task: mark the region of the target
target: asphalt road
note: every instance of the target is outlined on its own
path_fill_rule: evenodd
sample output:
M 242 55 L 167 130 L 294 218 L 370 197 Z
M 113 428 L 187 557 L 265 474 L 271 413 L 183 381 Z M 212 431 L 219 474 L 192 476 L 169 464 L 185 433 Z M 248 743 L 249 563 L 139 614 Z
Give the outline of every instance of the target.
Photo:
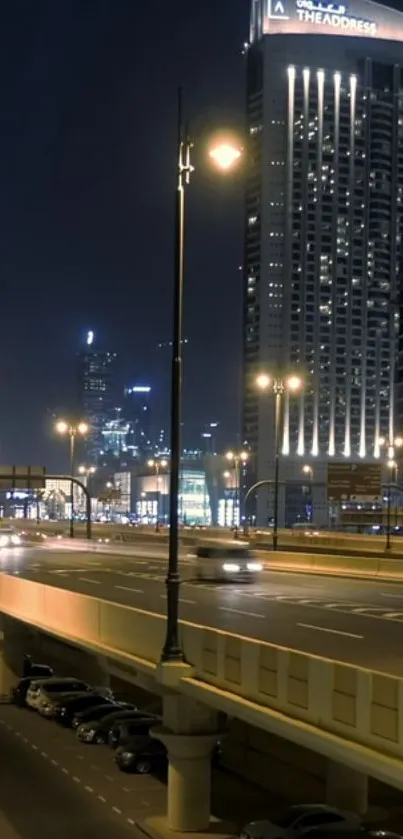
M 184 553 L 181 558 L 183 580 L 180 595 L 180 615 L 182 619 L 215 627 L 311 653 L 403 676 L 403 584 L 354 580 L 341 578 L 273 572 L 263 572 L 258 583 L 249 585 L 229 584 L 218 585 L 196 582 L 192 577 L 192 560 Z M 44 547 L 3 550 L 0 555 L 0 568 L 6 573 L 13 573 L 45 583 L 163 614 L 165 610 L 165 581 L 166 559 L 160 548 L 139 545 L 136 554 L 111 553 L 106 545 L 97 551 L 64 543 L 57 546 L 49 540 Z
M 149 816 L 161 815 L 166 812 L 166 788 L 164 779 L 149 775 L 143 776 L 121 773 L 113 763 L 113 751 L 106 746 L 93 746 L 79 743 L 71 730 L 66 730 L 32 712 L 9 705 L 0 705 L 0 839 L 81 839 L 92 837 L 99 839 L 146 839 L 136 826 Z M 212 787 L 212 812 L 217 817 L 232 821 L 238 828 L 253 818 L 274 814 L 293 801 L 281 801 L 278 797 L 224 771 L 214 771 Z

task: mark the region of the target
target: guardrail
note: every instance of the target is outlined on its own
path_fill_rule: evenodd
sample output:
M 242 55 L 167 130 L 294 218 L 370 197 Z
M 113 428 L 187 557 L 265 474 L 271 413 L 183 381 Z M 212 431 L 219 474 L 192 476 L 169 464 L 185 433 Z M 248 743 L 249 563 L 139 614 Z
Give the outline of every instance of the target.
M 364 556 L 368 555 L 381 557 L 385 555 L 385 537 L 376 535 L 368 536 L 327 532 L 314 534 L 283 529 L 278 531 L 279 551 L 307 551 L 312 554 L 325 552 L 337 555 L 344 555 L 348 552 L 351 556 Z M 168 542 L 168 530 L 165 528 L 158 533 L 151 527 L 93 523 L 92 528 L 93 538 L 132 543 L 138 541 L 154 541 L 163 544 Z M 42 521 L 38 523 L 32 520 L 18 520 L 18 524 L 29 533 L 39 531 L 47 534 L 69 536 L 69 525 L 68 521 L 54 522 Z M 207 528 L 199 529 L 183 528 L 179 534 L 183 544 L 192 544 L 198 538 L 232 538 L 232 532 L 222 528 Z M 250 531 L 249 539 L 257 546 L 268 550 L 272 549 L 272 531 Z M 403 557 L 403 538 L 392 536 L 391 547 L 386 556 Z M 85 534 L 85 524 L 75 523 L 75 533 L 82 538 Z M 9 524 L 16 524 L 16 520 L 9 520 Z
M 403 680 L 398 678 L 313 656 L 259 641 L 181 621 L 182 642 L 187 661 L 194 669 L 179 680 L 177 689 L 244 721 L 282 736 L 403 789 Z M 158 664 L 165 634 L 165 620 L 163 616 L 15 577 L 0 574 L 0 611 L 62 639 L 117 661 L 158 679 Z

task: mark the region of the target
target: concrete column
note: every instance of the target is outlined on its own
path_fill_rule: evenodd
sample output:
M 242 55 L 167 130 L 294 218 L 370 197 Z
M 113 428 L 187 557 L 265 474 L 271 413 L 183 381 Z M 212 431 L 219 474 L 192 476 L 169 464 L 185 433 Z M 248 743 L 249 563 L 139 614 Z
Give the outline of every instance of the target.
M 208 830 L 210 823 L 211 760 L 212 751 L 219 738 L 218 721 L 217 713 L 202 704 L 176 694 L 170 693 L 163 698 L 163 725 L 152 730 L 151 735 L 162 741 L 167 748 L 169 761 L 168 776 L 168 802 L 167 827 L 173 831 L 192 832 Z
M 167 825 L 170 830 L 185 832 L 189 831 L 195 832 L 207 830 L 210 824 L 211 770 L 211 753 L 218 739 L 218 735 L 180 735 L 174 734 L 161 727 L 152 730 L 152 736 L 156 737 L 162 741 L 167 748 L 169 757 L 168 780 L 168 802 Z
M 368 808 L 368 776 L 345 765 L 328 759 L 327 766 L 326 789 L 326 803 L 330 805 L 361 814 L 366 813 Z
M 15 665 L 14 656 L 10 655 L 10 643 L 11 639 L 6 638 L 4 632 L 0 630 L 0 697 L 9 697 L 11 690 L 17 683 L 22 674 Z

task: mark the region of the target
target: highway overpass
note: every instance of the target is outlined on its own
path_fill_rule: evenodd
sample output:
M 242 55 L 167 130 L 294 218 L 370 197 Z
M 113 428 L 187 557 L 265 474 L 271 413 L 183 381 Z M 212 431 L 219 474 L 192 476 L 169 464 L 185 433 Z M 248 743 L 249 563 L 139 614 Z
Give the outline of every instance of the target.
M 208 792 L 209 752 L 219 733 L 219 711 L 312 749 L 329 758 L 329 797 L 349 793 L 349 803 L 364 808 L 367 774 L 402 789 L 402 678 L 343 663 L 347 637 L 358 633 L 320 631 L 320 626 L 304 621 L 309 644 L 314 646 L 316 634 L 325 636 L 327 645 L 338 636 L 340 662 L 264 641 L 255 636 L 276 625 L 276 615 L 293 608 L 319 610 L 314 606 L 267 601 L 264 614 L 259 612 L 264 595 L 256 591 L 240 594 L 234 590 L 224 593 L 200 587 L 204 601 L 204 623 L 207 613 L 214 620 L 213 603 L 218 596 L 232 599 L 232 605 L 222 607 L 229 632 L 186 618 L 180 627 L 188 666 L 158 665 L 164 634 L 162 573 L 157 581 L 146 571 L 155 560 L 144 554 L 136 571 L 124 571 L 125 578 L 97 555 L 22 549 L 8 558 L 13 572 L 0 576 L 0 609 L 5 614 L 93 652 L 111 673 L 123 672 L 142 685 L 164 693 L 164 730 L 157 733 L 168 743 L 171 761 L 169 788 L 169 817 L 171 826 L 192 829 L 205 827 L 209 811 Z M 7 647 L 14 644 L 10 631 L 4 638 L 2 683 L 14 676 L 7 668 Z M 383 626 L 396 633 L 397 620 L 367 618 L 376 632 Z M 191 611 L 196 602 L 185 592 L 180 606 Z M 260 606 L 239 607 L 238 597 L 258 601 Z M 113 601 L 119 597 L 132 598 L 140 608 Z M 200 791 L 197 806 L 186 804 L 196 788 Z M 151 610 L 143 607 L 147 596 L 155 601 Z M 353 621 L 366 621 L 362 613 L 350 616 Z M 54 580 L 51 586 L 34 580 L 46 578 Z M 74 591 L 78 584 L 87 588 L 87 593 Z M 88 570 L 81 570 L 84 555 Z M 331 609 L 321 610 L 333 616 Z

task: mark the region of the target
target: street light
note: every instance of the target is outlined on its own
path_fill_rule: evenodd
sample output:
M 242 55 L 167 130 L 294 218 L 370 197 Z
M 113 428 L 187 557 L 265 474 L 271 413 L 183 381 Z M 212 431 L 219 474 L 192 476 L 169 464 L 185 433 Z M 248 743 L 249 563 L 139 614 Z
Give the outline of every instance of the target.
M 58 420 L 55 425 L 55 429 L 58 434 L 62 436 L 68 436 L 70 441 L 70 476 L 74 478 L 75 460 L 75 442 L 77 436 L 85 436 L 89 429 L 88 423 L 81 421 L 77 423 L 69 423 L 64 420 Z M 71 500 L 70 523 L 70 538 L 74 538 L 74 485 L 72 480 L 71 485 Z
M 278 544 L 278 512 L 279 490 L 280 439 L 283 422 L 283 397 L 285 392 L 296 394 L 302 390 L 304 383 L 302 377 L 296 374 L 278 375 L 272 376 L 263 372 L 256 376 L 255 383 L 258 389 L 264 392 L 273 392 L 275 396 L 275 433 L 274 450 L 275 454 L 274 487 L 274 511 L 273 534 L 273 550 L 277 550 Z
M 244 451 L 238 452 L 228 451 L 225 456 L 230 461 L 234 463 L 235 469 L 235 494 L 232 514 L 235 539 L 238 537 L 238 523 L 236 519 L 236 512 L 238 509 L 239 517 L 239 523 L 240 521 L 240 477 L 241 465 L 244 465 L 248 459 L 248 453 Z
M 179 491 L 181 444 L 182 345 L 183 317 L 185 203 L 185 194 L 193 168 L 191 164 L 191 153 L 192 143 L 189 136 L 185 134 L 183 126 L 182 90 L 178 89 L 178 98 L 176 177 L 175 202 L 173 315 L 170 430 L 170 449 L 171 455 L 168 571 L 166 580 L 167 598 L 167 611 L 166 636 L 162 654 L 162 661 L 183 661 L 183 653 L 180 646 L 178 630 L 179 596 L 180 579 L 179 574 Z M 230 163 L 228 151 L 219 153 L 221 143 L 210 149 L 210 158 L 221 170 L 229 170 L 239 156 L 235 155 Z
M 393 473 L 397 474 L 397 464 L 395 460 L 395 449 L 403 447 L 403 436 L 398 436 L 394 438 L 385 438 L 381 437 L 378 442 L 380 446 L 386 447 L 387 451 L 387 457 L 386 466 L 388 470 L 387 508 L 386 544 L 386 550 L 390 550 L 391 546 L 391 486 Z
M 81 465 L 77 468 L 79 473 L 87 478 L 94 474 L 96 471 L 96 466 L 91 466 Z
M 148 467 L 155 469 L 156 481 L 156 498 L 157 496 L 156 505 L 156 523 L 155 528 L 156 532 L 159 532 L 159 482 L 160 468 L 165 469 L 168 465 L 168 461 L 165 459 L 157 460 L 159 459 L 150 459 L 147 463 Z

